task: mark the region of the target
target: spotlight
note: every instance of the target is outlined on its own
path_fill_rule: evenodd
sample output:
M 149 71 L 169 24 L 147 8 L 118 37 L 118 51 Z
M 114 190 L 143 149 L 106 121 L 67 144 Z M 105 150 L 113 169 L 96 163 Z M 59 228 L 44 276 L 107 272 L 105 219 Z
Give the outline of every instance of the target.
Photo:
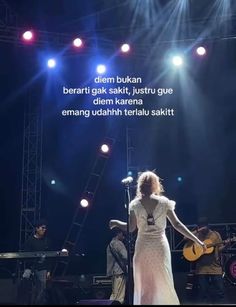
M 98 68 L 96 69 L 98 74 L 104 74 L 106 71 L 106 66 L 102 64 L 100 64 L 96 67 Z
M 52 58 L 47 61 L 47 66 L 50 68 L 54 68 L 56 65 L 56 60 Z
M 89 206 L 89 203 L 87 199 L 83 198 L 82 200 L 81 198 L 80 205 L 85 208 Z
M 196 53 L 201 56 L 205 55 L 206 53 L 206 49 L 203 47 L 201 46 L 196 49 Z
M 126 52 L 130 51 L 130 45 L 128 44 L 123 44 L 121 47 L 121 51 L 124 53 L 128 53 Z
M 174 56 L 172 59 L 172 63 L 176 66 L 181 66 L 183 63 L 183 58 L 180 56 Z
M 56 184 L 56 182 L 53 178 L 53 180 L 51 180 L 51 184 L 54 185 Z
M 127 175 L 128 177 L 131 176 L 132 178 L 133 172 L 132 171 L 128 171 Z
M 26 31 L 22 34 L 22 38 L 26 41 L 32 41 L 33 37 L 34 36 L 32 31 Z
M 110 149 L 108 145 L 107 144 L 103 144 L 100 149 L 101 149 L 101 152 L 106 153 L 108 153 Z
M 182 177 L 180 175 L 178 178 L 177 176 L 177 181 L 180 182 L 182 182 Z
M 75 47 L 81 47 L 83 45 L 83 41 L 79 38 L 75 38 L 77 39 L 74 39 L 73 44 Z

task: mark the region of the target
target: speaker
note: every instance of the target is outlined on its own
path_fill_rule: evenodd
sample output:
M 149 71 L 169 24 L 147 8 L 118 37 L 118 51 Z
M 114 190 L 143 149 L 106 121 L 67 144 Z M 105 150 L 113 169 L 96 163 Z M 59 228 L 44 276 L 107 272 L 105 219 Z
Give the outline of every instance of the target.
M 118 301 L 114 300 L 102 300 L 93 299 L 89 300 L 81 300 L 77 303 L 75 304 L 78 305 L 120 305 L 122 304 Z
M 109 299 L 112 291 L 112 289 L 110 285 L 94 285 L 96 286 L 92 286 L 92 298 L 99 300 L 104 300 Z
M 13 282 L 13 280 L 11 279 L 0 279 L 0 304 L 14 304 L 16 303 L 17 293 L 17 283 Z

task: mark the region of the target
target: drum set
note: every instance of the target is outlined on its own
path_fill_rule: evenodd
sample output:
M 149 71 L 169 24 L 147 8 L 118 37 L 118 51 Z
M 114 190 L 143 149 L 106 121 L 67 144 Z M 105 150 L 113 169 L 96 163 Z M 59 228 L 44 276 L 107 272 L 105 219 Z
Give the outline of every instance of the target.
M 235 285 L 236 285 L 236 255 L 230 254 L 227 254 L 223 255 L 223 267 L 224 271 L 223 276 L 230 284 Z

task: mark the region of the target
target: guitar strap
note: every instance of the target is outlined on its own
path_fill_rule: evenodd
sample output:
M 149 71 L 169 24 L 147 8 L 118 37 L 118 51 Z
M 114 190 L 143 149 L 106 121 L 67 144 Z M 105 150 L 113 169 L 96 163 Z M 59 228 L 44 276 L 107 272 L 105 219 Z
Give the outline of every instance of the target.
M 109 245 L 109 248 L 111 252 L 112 255 L 122 270 L 125 275 L 127 275 L 127 272 L 126 265 L 124 265 L 118 256 L 112 248 L 110 243 Z
M 221 261 L 219 249 L 217 246 L 214 248 L 214 253 L 216 262 L 220 265 L 221 265 Z M 219 232 L 213 231 L 218 238 L 220 242 L 221 241 L 223 240 L 220 240 L 218 233 Z

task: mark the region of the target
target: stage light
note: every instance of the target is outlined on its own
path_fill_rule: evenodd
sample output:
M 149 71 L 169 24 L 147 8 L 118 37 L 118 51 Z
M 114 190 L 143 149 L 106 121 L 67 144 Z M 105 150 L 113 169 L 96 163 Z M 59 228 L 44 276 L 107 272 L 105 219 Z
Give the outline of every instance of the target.
M 77 39 L 74 39 L 73 44 L 76 48 L 77 46 L 77 48 L 82 46 L 83 45 L 83 41 L 79 38 L 75 38 Z
M 104 74 L 106 71 L 106 66 L 102 64 L 100 64 L 96 67 L 98 68 L 96 69 L 98 74 Z
M 182 182 L 182 177 L 180 175 L 178 178 L 177 176 L 177 181 L 180 182 Z
M 100 148 L 102 153 L 108 153 L 110 149 L 108 145 L 106 144 L 104 144 L 100 147 L 102 148 Z
M 201 46 L 196 49 L 196 53 L 201 56 L 205 55 L 206 53 L 206 49 L 203 47 Z
M 26 41 L 32 41 L 32 40 L 34 36 L 32 31 L 26 31 L 22 34 L 22 38 Z
M 121 47 L 121 51 L 124 53 L 126 53 L 130 51 L 130 45 L 128 44 L 123 44 Z
M 100 152 L 108 157 L 113 147 L 113 145 L 115 140 L 111 138 L 107 137 L 105 137 L 101 143 L 101 144 L 99 148 Z
M 172 61 L 173 65 L 177 66 L 181 66 L 183 63 L 183 58 L 180 56 L 174 56 L 172 59 Z
M 56 60 L 52 58 L 47 61 L 47 66 L 50 68 L 54 68 L 56 65 Z
M 56 181 L 55 180 L 51 180 L 51 184 L 54 185 L 56 184 Z
M 85 208 L 89 206 L 89 203 L 87 199 L 83 198 L 82 200 L 81 198 L 80 205 L 84 208 Z
M 131 176 L 132 178 L 133 172 L 132 171 L 128 171 L 127 176 Z

